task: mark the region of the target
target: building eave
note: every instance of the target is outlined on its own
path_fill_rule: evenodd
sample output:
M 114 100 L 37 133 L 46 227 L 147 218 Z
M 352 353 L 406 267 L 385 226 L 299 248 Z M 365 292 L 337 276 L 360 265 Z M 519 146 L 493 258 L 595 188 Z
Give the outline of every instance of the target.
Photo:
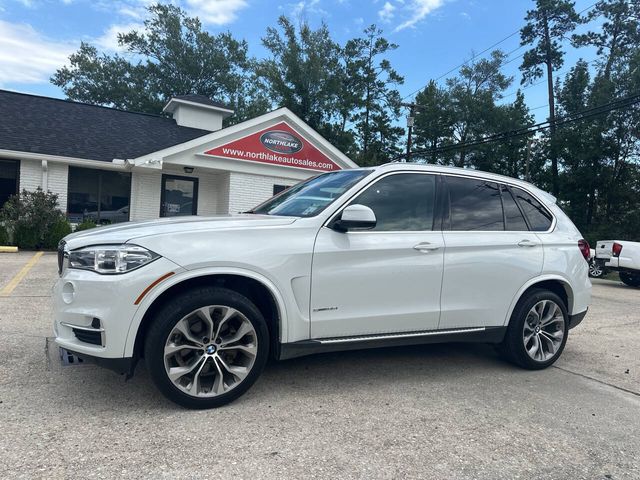
M 39 153 L 0 149 L 0 158 L 16 160 L 32 160 L 41 161 L 43 160 L 71 165 L 112 170 L 126 171 L 128 167 L 126 162 L 120 162 L 116 161 L 108 162 L 98 160 L 69 157 Z

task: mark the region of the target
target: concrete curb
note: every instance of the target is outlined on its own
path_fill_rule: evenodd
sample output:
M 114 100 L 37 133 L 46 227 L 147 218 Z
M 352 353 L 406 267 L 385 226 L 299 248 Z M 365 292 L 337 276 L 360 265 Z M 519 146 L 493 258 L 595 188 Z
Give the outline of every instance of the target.
M 18 253 L 18 247 L 12 246 L 0 246 L 0 253 Z

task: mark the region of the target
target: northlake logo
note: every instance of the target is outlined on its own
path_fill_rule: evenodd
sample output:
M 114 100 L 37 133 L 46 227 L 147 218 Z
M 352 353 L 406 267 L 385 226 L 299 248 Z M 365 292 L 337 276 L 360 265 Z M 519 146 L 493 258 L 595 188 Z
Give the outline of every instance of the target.
M 274 152 L 282 154 L 293 154 L 299 152 L 303 147 L 303 142 L 291 133 L 284 131 L 275 130 L 273 131 L 268 131 L 261 135 L 260 140 L 263 145 L 268 149 Z

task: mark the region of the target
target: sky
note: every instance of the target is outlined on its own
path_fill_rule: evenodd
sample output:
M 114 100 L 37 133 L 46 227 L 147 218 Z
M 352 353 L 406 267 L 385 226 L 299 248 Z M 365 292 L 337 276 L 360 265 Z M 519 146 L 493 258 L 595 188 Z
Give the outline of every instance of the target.
M 400 46 L 388 56 L 394 68 L 406 79 L 399 91 L 409 101 L 415 91 L 422 87 L 433 77 L 444 83 L 447 73 L 475 55 L 506 38 L 497 47 L 510 54 L 502 72 L 515 78 L 503 101 L 512 101 L 520 84 L 519 65 L 525 48 L 520 46 L 517 31 L 523 26 L 526 12 L 534 3 L 529 0 L 304 0 L 288 2 L 283 0 L 171 0 L 191 14 L 199 17 L 207 30 L 213 33 L 230 31 L 235 37 L 248 40 L 250 54 L 260 58 L 267 54 L 260 42 L 267 27 L 276 25 L 277 18 L 284 14 L 298 21 L 303 20 L 316 27 L 325 21 L 335 39 L 341 43 L 360 34 L 365 27 L 374 23 L 383 29 L 388 40 Z M 118 50 L 116 33 L 139 28 L 145 17 L 145 8 L 152 0 L 0 0 L 0 88 L 41 95 L 64 98 L 63 92 L 49 82 L 50 76 L 68 61 L 68 56 L 78 49 L 81 41 L 89 42 L 109 54 Z M 544 120 L 547 105 L 546 82 L 523 89 L 526 101 L 538 120 Z M 593 50 L 573 48 L 565 41 L 566 61 L 560 73 L 564 73 L 581 57 L 591 62 L 595 56 Z M 576 0 L 576 11 L 589 8 L 596 0 Z

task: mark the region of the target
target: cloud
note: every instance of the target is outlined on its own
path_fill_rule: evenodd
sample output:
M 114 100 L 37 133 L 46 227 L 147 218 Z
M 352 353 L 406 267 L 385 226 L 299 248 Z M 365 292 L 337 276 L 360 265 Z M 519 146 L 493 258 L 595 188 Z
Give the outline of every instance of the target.
M 394 10 L 397 8 L 388 1 L 384 4 L 382 9 L 378 11 L 378 15 L 381 21 L 386 22 L 388 22 L 392 20 L 394 16 Z
M 410 18 L 399 25 L 394 29 L 394 33 L 408 28 L 412 28 L 419 22 L 432 12 L 440 7 L 444 4 L 444 0 L 413 0 L 408 4 L 408 8 L 411 13 Z
M 199 17 L 202 22 L 206 24 L 223 25 L 233 22 L 237 17 L 238 12 L 248 6 L 247 0 L 184 0 L 184 7 L 190 15 Z
M 328 13 L 318 7 L 320 0 L 301 0 L 300 2 L 287 4 L 284 6 L 280 5 L 278 9 L 287 11 L 287 16 L 298 17 L 302 16 L 307 13 L 314 14 L 326 15 Z
M 99 37 L 95 39 L 93 43 L 105 50 L 113 52 L 124 51 L 125 49 L 118 45 L 118 39 L 117 37 L 119 33 L 127 33 L 133 30 L 141 30 L 145 27 L 140 23 L 129 23 L 125 24 L 114 24 L 108 27 L 108 29 Z
M 46 83 L 55 70 L 67 63 L 69 55 L 77 49 L 79 45 L 47 39 L 27 24 L 16 24 L 0 20 L 0 85 L 12 83 Z

